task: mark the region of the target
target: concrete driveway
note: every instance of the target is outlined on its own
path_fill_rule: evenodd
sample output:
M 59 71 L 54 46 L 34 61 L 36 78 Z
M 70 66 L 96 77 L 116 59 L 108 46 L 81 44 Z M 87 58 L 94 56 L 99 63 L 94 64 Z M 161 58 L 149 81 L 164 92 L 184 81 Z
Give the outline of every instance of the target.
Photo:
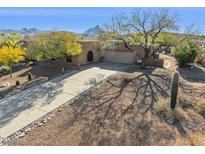
M 95 84 L 110 76 L 117 72 L 125 70 L 130 66 L 128 65 L 117 64 L 107 63 L 99 63 L 97 64 L 92 64 L 87 66 L 81 67 L 81 70 L 76 70 L 58 77 L 43 84 L 35 86 L 20 92 L 14 95 L 0 100 L 0 138 L 5 138 L 28 125 L 43 116 L 70 100 Z

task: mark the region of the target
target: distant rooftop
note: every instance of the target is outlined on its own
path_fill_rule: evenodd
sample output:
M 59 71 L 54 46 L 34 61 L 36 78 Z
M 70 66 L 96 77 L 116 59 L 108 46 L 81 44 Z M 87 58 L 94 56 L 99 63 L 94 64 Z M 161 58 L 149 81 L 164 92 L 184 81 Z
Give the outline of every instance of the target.
M 205 43 L 205 40 L 192 40 L 193 42 L 198 43 Z

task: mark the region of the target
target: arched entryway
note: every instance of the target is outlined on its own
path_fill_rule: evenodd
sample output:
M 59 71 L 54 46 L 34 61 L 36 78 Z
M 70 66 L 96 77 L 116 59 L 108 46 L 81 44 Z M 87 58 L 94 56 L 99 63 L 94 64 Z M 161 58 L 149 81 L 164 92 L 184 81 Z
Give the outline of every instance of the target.
M 92 61 L 93 63 L 93 52 L 90 50 L 87 54 L 87 62 L 91 63 Z

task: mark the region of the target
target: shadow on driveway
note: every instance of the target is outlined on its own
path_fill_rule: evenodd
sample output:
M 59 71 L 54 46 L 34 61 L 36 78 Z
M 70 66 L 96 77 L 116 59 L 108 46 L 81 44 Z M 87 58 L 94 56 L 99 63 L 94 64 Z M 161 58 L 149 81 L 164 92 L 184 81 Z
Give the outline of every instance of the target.
M 2 99 L 0 99 L 0 128 L 2 127 L 11 120 L 18 116 L 19 114 L 27 109 L 31 108 L 33 106 L 37 103 L 40 103 L 37 101 L 43 99 L 43 105 L 46 105 L 52 102 L 58 95 L 62 93 L 62 87 L 64 86 L 64 82 L 63 80 L 76 74 L 89 69 L 93 67 L 97 67 L 101 69 L 118 71 L 126 69 L 128 65 L 115 64 L 105 63 L 96 63 L 94 64 L 82 66 L 79 70 L 74 70 L 68 73 L 62 75 L 47 82 L 40 85 L 37 85 L 24 90 L 14 95 L 8 96 Z

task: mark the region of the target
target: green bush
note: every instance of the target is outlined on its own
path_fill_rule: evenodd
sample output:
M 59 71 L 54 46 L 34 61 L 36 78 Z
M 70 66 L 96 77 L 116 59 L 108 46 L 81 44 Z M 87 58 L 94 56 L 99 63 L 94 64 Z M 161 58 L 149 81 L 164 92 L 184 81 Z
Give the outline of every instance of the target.
M 28 65 L 29 64 L 30 65 L 34 65 L 34 62 L 33 61 L 29 61 Z
M 8 73 L 10 69 L 8 66 L 1 66 L 0 69 L 0 73 Z
M 195 45 L 192 41 L 188 40 L 183 40 L 185 41 L 180 42 L 177 46 L 172 48 L 171 53 L 175 58 L 177 60 L 178 64 L 180 67 L 189 63 L 193 63 L 197 56 L 199 50 L 196 44 Z

